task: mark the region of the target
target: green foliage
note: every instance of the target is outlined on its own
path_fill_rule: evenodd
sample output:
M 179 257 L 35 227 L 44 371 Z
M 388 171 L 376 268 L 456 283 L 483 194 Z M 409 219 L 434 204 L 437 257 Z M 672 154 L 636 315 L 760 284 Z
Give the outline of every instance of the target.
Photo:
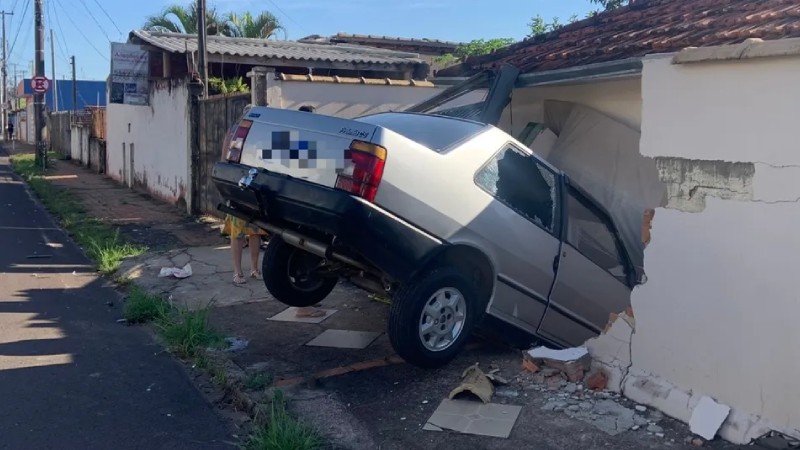
M 176 309 L 156 323 L 170 350 L 179 356 L 185 358 L 195 358 L 209 347 L 220 347 L 224 341 L 223 337 L 210 325 L 208 318 L 209 310 L 205 308 L 197 311 L 190 311 L 186 309 Z
M 589 0 L 593 3 L 601 5 L 605 10 L 610 10 L 618 8 L 623 6 L 627 6 L 630 2 L 630 0 Z
M 251 390 L 257 391 L 262 390 L 268 386 L 273 383 L 273 378 L 271 375 L 264 373 L 260 372 L 258 373 L 253 373 L 247 377 L 244 383 L 245 388 Z
M 264 11 L 255 16 L 249 12 L 241 14 L 231 13 L 221 14 L 214 7 L 206 9 L 206 26 L 208 35 L 221 35 L 233 37 L 259 38 L 266 39 L 274 36 L 277 31 L 283 31 L 286 38 L 285 29 L 277 18 L 270 12 Z M 143 27 L 150 31 L 179 33 L 186 34 L 197 34 L 197 21 L 198 17 L 197 2 L 193 2 L 189 5 L 175 4 L 167 6 L 159 14 L 148 16 Z
M 547 23 L 541 15 L 537 15 L 532 18 L 528 24 L 530 31 L 528 38 L 546 34 L 562 27 L 563 25 L 558 17 L 554 17 L 551 22 Z M 569 25 L 579 20 L 578 15 L 574 14 L 569 19 Z
M 242 77 L 237 77 L 227 80 L 217 77 L 211 77 L 209 80 L 209 94 L 212 95 L 223 94 L 246 93 L 250 91 L 249 85 L 244 82 Z
M 127 321 L 132 324 L 164 320 L 167 316 L 169 312 L 169 306 L 160 297 L 149 294 L 137 286 L 133 285 L 130 289 L 128 299 L 125 305 L 124 312 L 124 316 Z
M 105 274 L 114 273 L 124 259 L 142 254 L 146 251 L 145 247 L 133 245 L 122 240 L 117 229 L 94 218 L 87 216 L 82 206 L 70 192 L 56 187 L 44 178 L 45 172 L 35 164 L 35 156 L 31 154 L 16 155 L 11 158 L 12 166 L 27 182 L 30 187 L 48 210 L 59 219 L 62 225 L 95 263 L 99 271 Z M 57 157 L 53 153 L 48 159 L 52 161 Z
M 286 404 L 281 392 L 277 391 L 273 399 L 268 418 L 259 418 L 255 429 L 244 446 L 245 450 L 315 450 L 321 448 L 322 442 L 313 429 L 294 418 L 290 416 L 286 408 Z
M 501 48 L 505 47 L 514 43 L 514 38 L 495 38 L 487 40 L 481 39 L 474 40 L 466 44 L 461 45 L 456 51 L 456 56 L 462 60 L 470 57 L 483 55 L 491 53 Z

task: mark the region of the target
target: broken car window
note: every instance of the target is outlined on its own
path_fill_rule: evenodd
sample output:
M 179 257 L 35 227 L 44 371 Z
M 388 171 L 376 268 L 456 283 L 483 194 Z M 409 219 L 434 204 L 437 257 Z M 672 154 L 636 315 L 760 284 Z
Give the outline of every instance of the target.
M 556 192 L 556 175 L 531 156 L 523 153 L 513 147 L 508 147 L 493 158 L 477 175 L 476 180 L 477 184 L 507 206 L 549 232 L 554 233 L 554 229 L 557 209 Z
M 610 273 L 622 282 L 626 282 L 626 272 L 625 263 L 620 252 L 619 242 L 606 218 L 591 208 L 574 190 L 568 189 L 567 206 L 568 226 L 566 241 L 592 262 Z

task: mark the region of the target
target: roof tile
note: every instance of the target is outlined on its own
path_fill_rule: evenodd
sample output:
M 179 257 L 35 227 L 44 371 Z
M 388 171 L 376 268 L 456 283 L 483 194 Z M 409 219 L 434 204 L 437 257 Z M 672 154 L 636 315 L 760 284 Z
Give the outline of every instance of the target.
M 775 39 L 800 37 L 800 5 L 797 0 L 636 0 L 628 6 L 603 13 L 566 26 L 542 36 L 538 36 L 510 46 L 489 55 L 472 58 L 464 63 L 439 71 L 439 76 L 458 76 L 469 75 L 482 69 L 498 67 L 504 63 L 516 65 L 523 73 L 572 67 L 582 65 L 644 56 L 651 53 L 675 52 L 687 47 L 735 44 L 749 38 Z

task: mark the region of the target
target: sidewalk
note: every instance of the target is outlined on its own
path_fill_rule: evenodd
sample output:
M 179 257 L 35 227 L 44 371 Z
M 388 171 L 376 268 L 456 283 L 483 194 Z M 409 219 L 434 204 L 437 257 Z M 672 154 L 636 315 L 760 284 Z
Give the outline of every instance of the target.
M 219 232 L 219 221 L 209 219 L 204 223 L 199 222 L 177 207 L 154 199 L 145 193 L 127 188 L 106 176 L 95 173 L 82 166 L 77 161 L 54 160 L 55 168 L 47 177 L 53 185 L 66 189 L 74 193 L 89 215 L 107 223 L 117 226 L 122 234 L 132 242 L 148 246 L 152 250 L 163 250 L 189 246 L 227 245 L 227 241 Z M 11 143 L 3 142 L 3 146 L 9 154 L 25 154 L 34 153 L 36 147 L 30 144 L 15 142 L 13 152 Z

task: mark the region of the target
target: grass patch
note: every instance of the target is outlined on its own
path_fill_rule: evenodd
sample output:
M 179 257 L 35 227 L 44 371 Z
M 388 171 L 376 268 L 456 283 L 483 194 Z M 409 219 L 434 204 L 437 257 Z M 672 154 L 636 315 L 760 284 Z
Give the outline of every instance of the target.
M 271 375 L 264 373 L 255 373 L 250 375 L 245 379 L 244 383 L 244 387 L 249 390 L 258 391 L 265 389 L 267 386 L 271 385 L 273 381 L 273 377 Z
M 129 291 L 129 296 L 124 309 L 124 318 L 131 324 L 165 320 L 169 313 L 169 305 L 159 297 L 147 293 L 137 286 L 133 285 Z
M 183 309 L 174 311 L 156 323 L 170 350 L 181 357 L 189 359 L 195 359 L 208 347 L 221 348 L 224 343 L 224 337 L 211 327 L 208 318 L 208 309 L 193 311 Z
M 142 254 L 146 251 L 145 247 L 132 245 L 121 239 L 117 229 L 88 216 L 82 206 L 68 190 L 58 188 L 44 178 L 44 171 L 35 164 L 35 158 L 33 154 L 14 155 L 11 159 L 13 169 L 22 176 L 47 209 L 59 219 L 64 227 L 95 263 L 99 271 L 105 274 L 114 273 L 124 259 Z M 49 159 L 53 160 L 58 156 L 53 153 Z
M 261 420 L 257 420 L 258 424 L 244 446 L 245 450 L 315 450 L 320 448 L 322 443 L 320 439 L 313 429 L 294 418 L 287 411 L 285 401 L 281 392 L 276 390 L 269 413 L 269 417 Z

